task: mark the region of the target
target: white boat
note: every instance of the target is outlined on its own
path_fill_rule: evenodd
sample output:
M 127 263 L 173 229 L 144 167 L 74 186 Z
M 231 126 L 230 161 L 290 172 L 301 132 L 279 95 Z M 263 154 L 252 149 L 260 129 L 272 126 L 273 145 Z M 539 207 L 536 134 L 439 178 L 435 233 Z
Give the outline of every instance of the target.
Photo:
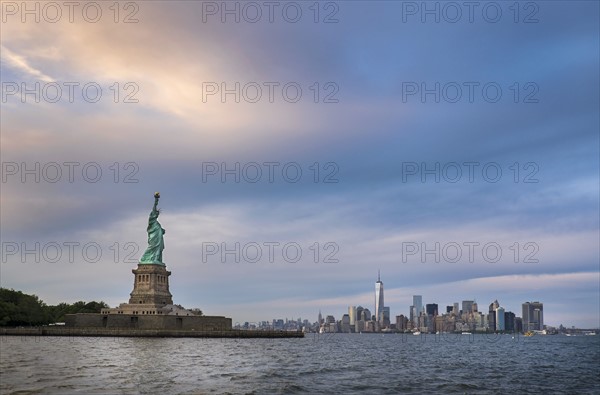
M 419 331 L 415 332 L 413 332 L 413 335 L 421 335 L 421 332 Z

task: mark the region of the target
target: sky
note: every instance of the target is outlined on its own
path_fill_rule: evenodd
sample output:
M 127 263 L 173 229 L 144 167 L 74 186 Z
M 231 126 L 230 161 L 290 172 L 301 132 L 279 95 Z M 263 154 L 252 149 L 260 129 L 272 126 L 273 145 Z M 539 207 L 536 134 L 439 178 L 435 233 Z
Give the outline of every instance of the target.
M 130 299 L 134 269 L 147 244 L 146 228 L 154 192 L 161 191 L 159 223 L 166 229 L 164 261 L 171 273 L 170 288 L 175 303 L 243 323 L 283 318 L 316 320 L 319 311 L 340 318 L 352 304 L 374 309 L 375 283 L 379 270 L 392 316 L 409 313 L 413 294 L 442 307 L 464 300 L 475 300 L 484 312 L 494 300 L 520 317 L 522 302 L 543 301 L 545 324 L 600 328 L 599 97 L 599 3 L 587 1 L 482 2 L 395 2 L 389 1 L 257 2 L 143 1 L 131 2 L 1 2 L 1 138 L 2 173 L 0 212 L 2 251 L 0 286 L 38 295 L 47 303 L 103 300 L 113 307 Z

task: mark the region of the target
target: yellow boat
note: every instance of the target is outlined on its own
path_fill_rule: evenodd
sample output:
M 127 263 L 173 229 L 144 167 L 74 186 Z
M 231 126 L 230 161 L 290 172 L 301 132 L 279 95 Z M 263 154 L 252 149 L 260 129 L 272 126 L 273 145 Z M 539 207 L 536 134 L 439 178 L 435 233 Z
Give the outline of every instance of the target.
M 536 333 L 532 331 L 528 331 L 524 333 L 524 336 L 529 337 L 536 335 L 534 334 Z

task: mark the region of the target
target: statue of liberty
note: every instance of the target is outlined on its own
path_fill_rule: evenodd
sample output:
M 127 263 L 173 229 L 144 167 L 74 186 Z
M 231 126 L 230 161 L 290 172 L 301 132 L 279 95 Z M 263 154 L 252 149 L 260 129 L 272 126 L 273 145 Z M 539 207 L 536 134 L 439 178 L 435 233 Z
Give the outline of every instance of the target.
M 145 251 L 139 262 L 141 264 L 156 264 L 165 265 L 162 261 L 162 254 L 164 247 L 164 240 L 163 236 L 166 231 L 161 226 L 157 219 L 160 213 L 157 206 L 160 196 L 159 192 L 154 193 L 155 201 L 152 211 L 149 216 L 147 231 L 148 235 L 148 246 Z

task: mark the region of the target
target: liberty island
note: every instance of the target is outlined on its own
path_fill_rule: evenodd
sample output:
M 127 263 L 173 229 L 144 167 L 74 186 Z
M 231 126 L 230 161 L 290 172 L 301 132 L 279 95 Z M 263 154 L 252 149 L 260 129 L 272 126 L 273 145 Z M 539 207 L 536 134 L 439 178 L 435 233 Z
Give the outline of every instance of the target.
M 139 260 L 137 268 L 132 270 L 134 277 L 134 284 L 128 302 L 113 308 L 104 308 L 98 313 L 65 314 L 65 325 L 62 327 L 0 328 L 0 335 L 16 335 L 97 336 L 190 337 L 303 337 L 303 333 L 298 331 L 243 331 L 232 329 L 232 319 L 222 316 L 206 316 L 198 309 L 187 309 L 173 302 L 173 298 L 169 288 L 169 278 L 171 274 L 163 261 L 164 239 L 165 230 L 158 221 L 160 213 L 158 205 L 161 194 L 157 191 L 154 195 L 154 204 L 148 218 L 147 232 L 148 238 L 148 246 Z

